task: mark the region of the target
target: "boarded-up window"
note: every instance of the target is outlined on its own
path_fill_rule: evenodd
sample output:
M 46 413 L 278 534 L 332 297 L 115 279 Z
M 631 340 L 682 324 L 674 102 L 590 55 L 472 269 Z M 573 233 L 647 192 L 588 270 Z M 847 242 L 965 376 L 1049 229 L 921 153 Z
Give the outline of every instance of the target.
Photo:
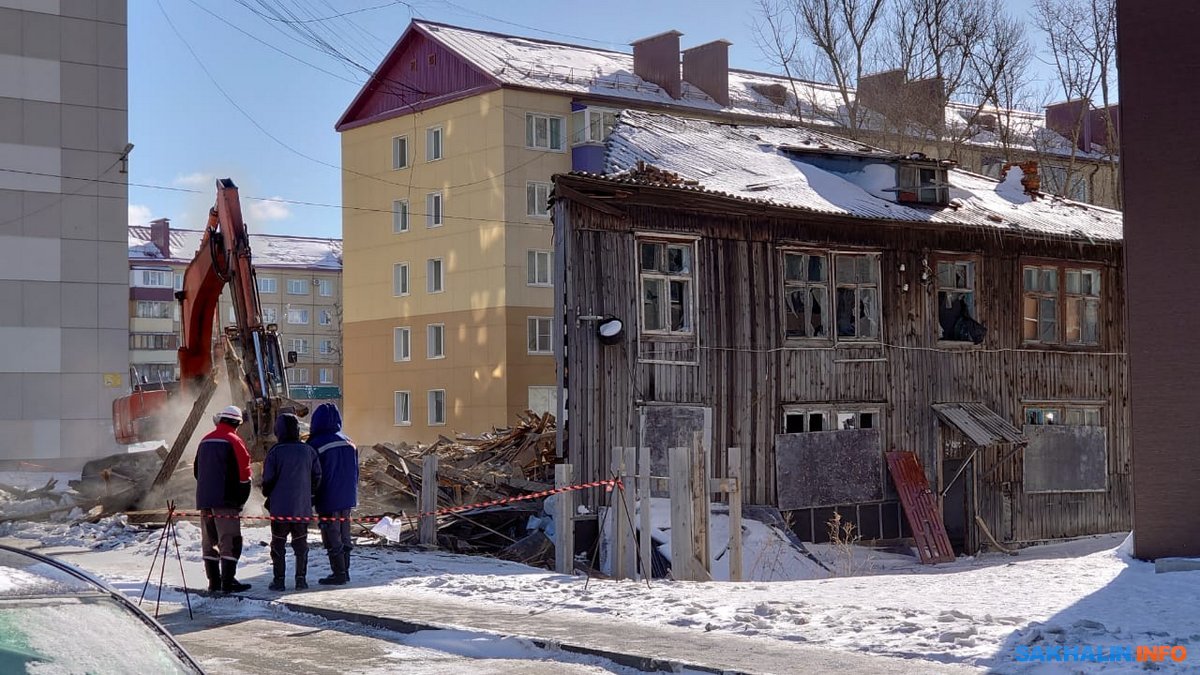
M 881 437 L 878 429 L 847 428 L 846 430 L 776 435 L 775 440 L 776 468 L 776 490 L 779 510 L 785 510 L 876 501 L 882 498 L 882 466 Z
M 695 432 L 701 432 L 705 451 L 709 453 L 711 446 L 711 410 L 705 407 L 687 406 L 654 405 L 641 407 L 641 441 L 648 449 L 651 462 L 651 474 L 657 476 L 669 476 L 669 449 L 673 447 L 693 447 Z M 666 496 L 666 492 L 653 491 L 653 496 Z
M 1107 487 L 1107 439 L 1106 428 L 1098 426 L 1031 424 L 1023 428 L 1029 442 L 1024 452 L 1024 489 L 1026 493 L 1105 491 Z

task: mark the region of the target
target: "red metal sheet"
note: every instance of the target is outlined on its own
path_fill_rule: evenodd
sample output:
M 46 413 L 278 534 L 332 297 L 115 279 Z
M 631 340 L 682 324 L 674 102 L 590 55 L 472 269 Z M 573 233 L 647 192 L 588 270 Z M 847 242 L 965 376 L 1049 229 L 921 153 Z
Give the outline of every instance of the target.
M 954 561 L 955 557 L 939 510 L 923 469 L 914 453 L 907 451 L 893 451 L 886 453 L 889 470 L 899 495 L 922 562 L 928 564 Z

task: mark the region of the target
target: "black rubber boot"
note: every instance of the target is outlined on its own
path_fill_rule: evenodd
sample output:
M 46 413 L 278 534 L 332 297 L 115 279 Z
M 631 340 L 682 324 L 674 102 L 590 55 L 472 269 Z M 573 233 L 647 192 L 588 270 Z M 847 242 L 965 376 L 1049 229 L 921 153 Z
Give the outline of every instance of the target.
M 350 549 L 345 549 L 343 553 L 343 557 L 344 561 L 343 566 L 343 572 L 347 580 L 350 581 Z
M 308 558 L 308 552 L 307 541 L 299 543 L 293 541 L 293 549 L 296 559 L 296 565 L 295 586 L 296 590 L 304 590 L 308 588 L 306 578 Z
M 206 559 L 204 562 L 205 570 L 208 581 L 208 592 L 213 593 L 220 592 L 222 588 L 222 580 L 219 560 L 210 560 Z
M 338 552 L 329 554 L 330 567 L 332 572 L 330 576 L 319 579 L 318 583 L 322 585 L 345 585 L 349 580 L 346 574 L 345 566 L 345 559 L 342 552 Z
M 238 581 L 235 577 L 238 560 L 221 559 L 220 563 L 221 569 L 221 590 L 225 593 L 230 593 L 243 592 L 249 590 L 253 586 Z

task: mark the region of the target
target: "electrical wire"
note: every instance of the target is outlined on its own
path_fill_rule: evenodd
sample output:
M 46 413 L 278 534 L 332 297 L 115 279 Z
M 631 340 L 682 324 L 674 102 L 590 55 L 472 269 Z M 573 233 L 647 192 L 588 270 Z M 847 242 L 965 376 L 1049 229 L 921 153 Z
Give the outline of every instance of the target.
M 391 0 L 393 1 L 378 5 L 352 10 L 324 17 L 320 17 L 303 20 L 289 21 L 272 17 L 263 17 L 287 23 L 309 23 L 326 21 L 364 12 L 371 11 L 397 5 L 404 5 L 413 10 L 413 5 L 403 0 Z
M 73 178 L 65 176 L 22 171 L 7 169 L 0 169 L 7 172 L 28 175 L 33 175 L 85 181 L 85 185 L 72 192 L 60 195 L 58 199 L 40 208 L 4 222 L 0 222 L 0 227 L 11 224 L 50 209 L 64 202 L 68 197 L 77 196 L 87 187 L 86 183 L 94 180 L 98 181 L 126 157 L 124 152 L 114 162 L 100 172 L 96 179 Z M 107 181 L 116 184 L 126 184 L 121 181 Z

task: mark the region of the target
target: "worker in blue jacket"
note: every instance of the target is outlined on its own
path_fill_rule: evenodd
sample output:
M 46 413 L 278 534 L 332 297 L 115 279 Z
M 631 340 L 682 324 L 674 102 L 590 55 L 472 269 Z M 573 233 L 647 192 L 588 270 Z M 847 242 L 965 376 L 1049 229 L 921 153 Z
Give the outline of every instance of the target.
M 357 491 L 359 476 L 358 450 L 348 436 L 341 432 L 342 424 L 340 413 L 333 403 L 325 403 L 318 406 L 312 415 L 308 442 L 318 455 L 322 473 L 322 481 L 316 496 L 316 507 L 320 521 L 322 540 L 330 560 L 331 576 L 319 579 L 322 585 L 343 585 L 349 581 L 350 554 L 353 544 L 350 534 L 350 518 L 352 509 L 357 506 Z
M 308 552 L 308 530 L 311 520 L 315 492 L 319 489 L 322 479 L 322 469 L 315 450 L 300 440 L 299 420 L 295 414 L 284 413 L 277 416 L 274 430 L 278 442 L 267 452 L 263 467 L 262 490 L 266 500 L 266 507 L 272 518 L 270 526 L 271 534 L 270 552 L 273 568 L 273 578 L 268 590 L 281 591 L 285 589 L 286 561 L 285 548 L 290 535 L 292 549 L 296 559 L 295 588 L 301 590 L 308 588 L 306 579 Z

